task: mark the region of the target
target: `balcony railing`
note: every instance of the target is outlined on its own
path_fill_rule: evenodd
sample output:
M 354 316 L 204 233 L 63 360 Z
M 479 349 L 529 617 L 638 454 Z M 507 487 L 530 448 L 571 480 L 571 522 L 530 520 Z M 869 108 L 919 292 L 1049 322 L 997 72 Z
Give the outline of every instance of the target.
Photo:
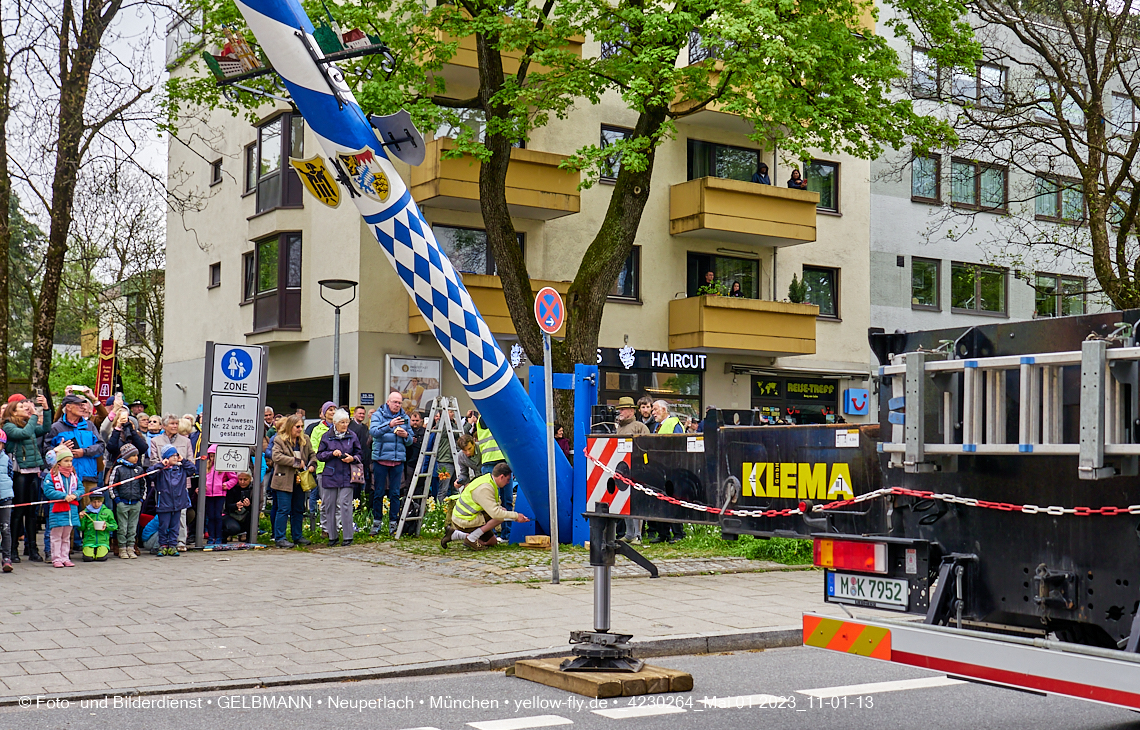
M 670 186 L 670 234 L 688 236 L 738 243 L 771 246 L 786 246 L 816 241 L 816 206 L 819 201 L 819 193 L 722 178 L 706 177 Z
M 506 196 L 509 210 L 513 217 L 547 220 L 580 212 L 579 173 L 562 170 L 558 166 L 567 156 L 526 149 L 514 148 L 511 152 L 506 181 Z M 444 159 L 443 152 L 456 148 L 454 140 L 442 138 L 428 143 L 424 164 L 411 168 L 410 176 L 412 196 L 419 205 L 478 212 L 480 208 L 479 179 L 481 164 L 476 158 L 466 155 L 456 158 Z
M 729 352 L 748 351 L 770 356 L 806 355 L 816 353 L 816 319 L 819 311 L 816 305 L 716 296 L 702 296 L 671 300 L 669 306 L 669 350 L 690 350 L 704 352 Z
M 464 284 L 492 333 L 514 335 L 516 331 L 504 297 L 501 280 L 497 276 L 473 274 L 462 274 Z M 429 333 L 431 330 L 422 316 L 414 300 L 409 299 L 409 334 Z M 556 282 L 531 279 L 532 290 L 536 293 L 543 287 L 551 286 L 564 295 L 568 290 L 571 282 Z M 555 334 L 562 337 L 564 327 Z

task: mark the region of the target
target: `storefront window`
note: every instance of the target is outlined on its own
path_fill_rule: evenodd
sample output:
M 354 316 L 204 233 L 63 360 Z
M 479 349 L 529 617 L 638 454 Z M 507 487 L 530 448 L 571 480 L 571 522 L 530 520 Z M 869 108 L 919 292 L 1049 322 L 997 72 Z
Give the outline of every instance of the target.
M 837 380 L 812 378 L 752 376 L 752 407 L 760 410 L 761 414 L 771 421 L 792 424 L 818 424 L 838 422 L 839 389 Z

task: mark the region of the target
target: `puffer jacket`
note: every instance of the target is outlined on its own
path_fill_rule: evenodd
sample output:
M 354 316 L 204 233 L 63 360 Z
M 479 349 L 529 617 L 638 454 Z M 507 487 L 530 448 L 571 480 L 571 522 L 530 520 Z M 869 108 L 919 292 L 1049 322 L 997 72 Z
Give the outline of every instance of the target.
M 39 438 L 47 434 L 50 429 L 49 425 L 39 423 L 40 416 L 33 413 L 24 427 L 19 427 L 15 422 L 7 422 L 2 425 L 7 437 L 6 451 L 15 457 L 14 469 L 28 469 L 43 468 L 45 464 L 37 442 Z
M 373 439 L 372 461 L 406 462 L 408 454 L 408 449 L 413 441 L 410 423 L 407 413 L 401 410 L 397 412 L 391 412 L 386 403 L 374 413 L 370 422 L 370 433 Z M 402 426 L 408 435 L 404 437 L 398 436 L 389 422 L 398 416 L 405 418 Z
M 213 469 L 208 472 L 205 479 L 206 497 L 224 497 L 231 488 L 237 485 L 237 473 Z M 208 450 L 208 454 L 216 454 L 217 449 L 216 445 L 211 445 Z
M 354 463 L 362 463 L 361 456 L 361 447 L 355 434 L 350 430 L 346 430 L 344 434 L 337 433 L 335 427 L 326 432 L 320 442 L 316 457 L 320 461 L 325 461 L 325 466 L 320 483 L 322 488 L 330 489 L 351 488 L 351 464 L 341 460 L 345 455 L 352 456 Z M 341 451 L 343 457 L 337 457 L 332 454 L 337 450 Z
M 159 470 L 155 476 L 156 512 L 173 512 L 192 507 L 186 484 L 189 478 L 197 474 L 196 468 L 192 460 L 183 460 L 178 464 Z
M 60 474 L 59 479 L 61 489 L 56 487 L 50 471 L 44 474 L 42 489 L 45 499 L 52 500 L 64 500 L 69 492 L 81 497 L 84 493 L 84 485 L 77 473 L 73 472 L 75 479 L 72 485 L 71 477 Z M 69 503 L 63 502 L 57 502 L 49 505 L 48 516 L 46 527 L 47 531 L 57 527 L 79 527 L 78 500 Z
M 134 478 L 149 472 L 140 464 L 134 464 L 120 459 L 115 465 L 111 472 L 110 483 L 126 482 L 111 490 L 118 501 L 125 502 L 133 504 L 144 501 L 146 496 L 148 478 Z
M 13 460 L 6 452 L 0 451 L 0 500 L 10 499 L 14 499 L 13 476 Z

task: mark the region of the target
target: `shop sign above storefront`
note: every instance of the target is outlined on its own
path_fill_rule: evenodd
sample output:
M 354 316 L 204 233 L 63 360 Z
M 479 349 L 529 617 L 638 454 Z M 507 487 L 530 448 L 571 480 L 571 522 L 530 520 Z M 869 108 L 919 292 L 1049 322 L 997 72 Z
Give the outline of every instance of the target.
M 597 349 L 597 364 L 602 367 L 621 367 L 627 370 L 636 369 L 688 372 L 703 372 L 706 368 L 707 355 L 698 353 L 667 351 L 639 351 L 629 346 L 621 348 L 610 348 L 602 347 Z

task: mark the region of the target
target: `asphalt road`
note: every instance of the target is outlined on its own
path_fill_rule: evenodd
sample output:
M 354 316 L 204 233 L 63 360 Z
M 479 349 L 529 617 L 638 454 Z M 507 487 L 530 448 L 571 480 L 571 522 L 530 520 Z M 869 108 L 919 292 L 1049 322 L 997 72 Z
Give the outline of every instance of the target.
M 1066 698 L 1041 696 L 948 680 L 937 674 L 821 650 L 797 648 L 721 655 L 657 659 L 650 663 L 692 672 L 696 687 L 689 693 L 596 701 L 496 673 L 485 673 L 320 685 L 272 690 L 119 698 L 119 702 L 149 703 L 149 707 L 115 707 L 116 697 L 107 697 L 107 707 L 85 706 L 73 701 L 68 707 L 37 706 L 0 709 L 0 728 L 16 730 L 110 728 L 118 730 L 157 730 L 195 728 L 206 730 L 319 730 L 325 728 L 366 728 L 377 730 L 523 730 L 527 728 L 573 726 L 582 730 L 672 730 L 677 727 L 722 730 L 765 728 L 868 730 L 923 728 L 950 730 L 1058 729 L 1073 730 L 1140 728 L 1140 713 Z M 446 707 L 447 697 L 455 704 L 486 703 L 486 708 Z M 832 688 L 868 684 L 885 684 L 858 690 Z

